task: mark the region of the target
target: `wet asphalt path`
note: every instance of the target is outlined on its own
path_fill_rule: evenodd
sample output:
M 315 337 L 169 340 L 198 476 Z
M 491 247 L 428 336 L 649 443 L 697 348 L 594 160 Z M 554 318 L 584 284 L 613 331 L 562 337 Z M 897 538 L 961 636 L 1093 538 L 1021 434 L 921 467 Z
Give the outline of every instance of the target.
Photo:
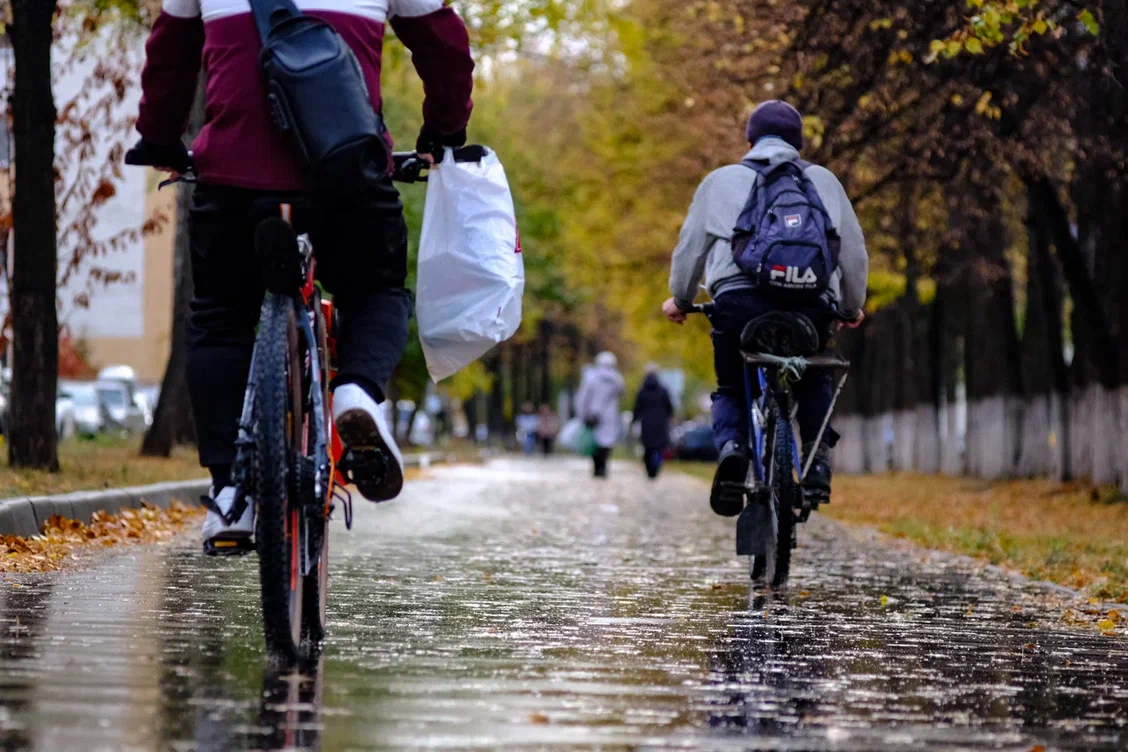
M 322 661 L 300 673 L 275 673 L 263 660 L 254 559 L 216 561 L 197 555 L 196 543 L 128 549 L 79 572 L 8 579 L 0 590 L 0 750 L 356 750 L 411 747 L 506 748 L 902 750 L 917 749 L 1128 749 L 1128 641 L 1059 626 L 1060 600 L 1037 586 L 941 556 L 885 545 L 822 519 L 803 528 L 789 590 L 769 597 L 749 590 L 746 563 L 734 557 L 732 523 L 709 514 L 704 483 L 673 473 L 650 485 L 635 466 L 617 465 L 609 482 L 596 483 L 578 459 L 547 463 L 501 460 L 487 466 L 435 469 L 392 505 L 358 508 L 354 531 L 334 530 L 330 635 Z

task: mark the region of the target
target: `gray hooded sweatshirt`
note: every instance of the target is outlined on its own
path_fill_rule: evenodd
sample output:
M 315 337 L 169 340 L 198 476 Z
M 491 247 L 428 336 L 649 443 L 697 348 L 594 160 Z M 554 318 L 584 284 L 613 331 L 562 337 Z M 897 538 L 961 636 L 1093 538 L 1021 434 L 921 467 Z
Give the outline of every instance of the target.
M 724 292 L 753 286 L 752 281 L 734 262 L 731 247 L 732 231 L 756 181 L 761 179 L 758 173 L 743 165 L 728 165 L 709 174 L 698 187 L 681 231 L 679 243 L 673 254 L 669 286 L 680 307 L 687 309 L 695 298 L 703 275 L 707 290 L 713 299 Z M 830 293 L 845 318 L 855 318 L 865 303 L 868 272 L 868 257 L 862 230 L 850 201 L 838 179 L 827 168 L 812 165 L 804 171 L 814 185 L 841 239 L 839 266 L 830 283 Z M 772 165 L 799 158 L 799 151 L 781 139 L 769 138 L 758 142 L 744 159 L 766 160 Z

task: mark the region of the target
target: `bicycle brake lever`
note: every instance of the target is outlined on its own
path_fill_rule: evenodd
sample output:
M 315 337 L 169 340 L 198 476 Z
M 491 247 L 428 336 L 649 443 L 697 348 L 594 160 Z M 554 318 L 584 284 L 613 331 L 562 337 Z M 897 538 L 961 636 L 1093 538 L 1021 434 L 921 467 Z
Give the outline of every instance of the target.
M 183 182 L 186 183 L 193 184 L 197 182 L 195 178 L 190 176 L 181 174 L 171 178 L 160 181 L 158 185 L 158 191 L 170 185 Z

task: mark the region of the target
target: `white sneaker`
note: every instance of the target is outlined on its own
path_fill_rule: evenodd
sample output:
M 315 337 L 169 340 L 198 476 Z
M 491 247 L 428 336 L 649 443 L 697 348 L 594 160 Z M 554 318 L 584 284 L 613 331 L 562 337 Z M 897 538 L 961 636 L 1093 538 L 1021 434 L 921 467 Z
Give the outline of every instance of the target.
M 248 495 L 246 508 L 243 513 L 234 523 L 228 524 L 222 516 L 209 508 L 202 529 L 205 552 L 212 553 L 224 553 L 223 548 L 243 548 L 237 544 L 248 543 L 254 531 L 255 507 L 254 501 Z M 212 498 L 215 506 L 226 513 L 230 510 L 235 500 L 235 489 L 231 486 L 224 486 L 217 495 L 212 489 Z
M 333 391 L 333 417 L 341 440 L 349 460 L 347 469 L 360 494 L 370 501 L 390 500 L 399 494 L 403 485 L 403 460 L 387 422 L 384 411 L 363 388 L 355 384 L 344 384 Z

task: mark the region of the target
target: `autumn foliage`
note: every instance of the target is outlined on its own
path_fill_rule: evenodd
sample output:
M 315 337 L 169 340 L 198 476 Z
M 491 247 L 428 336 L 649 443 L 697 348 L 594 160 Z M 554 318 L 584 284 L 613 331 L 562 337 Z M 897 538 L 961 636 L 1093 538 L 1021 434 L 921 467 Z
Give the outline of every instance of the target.
M 77 340 L 66 334 L 61 334 L 59 341 L 59 359 L 58 374 L 61 378 L 78 379 L 90 379 L 96 375 L 97 369 L 89 362 L 87 349 L 81 340 Z

